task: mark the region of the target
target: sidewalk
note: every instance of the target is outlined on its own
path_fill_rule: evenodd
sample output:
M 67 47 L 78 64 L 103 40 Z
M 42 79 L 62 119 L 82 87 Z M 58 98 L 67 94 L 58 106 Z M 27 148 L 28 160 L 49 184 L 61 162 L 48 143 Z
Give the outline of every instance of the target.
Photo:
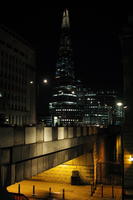
M 12 185 L 7 188 L 9 192 L 13 192 L 18 193 L 18 188 L 20 183 L 20 193 L 22 193 L 32 200 L 33 200 L 33 198 L 32 194 L 35 193 L 35 196 L 39 198 L 42 198 L 48 194 L 51 187 L 51 192 L 55 194 L 54 195 L 60 199 L 62 199 L 63 195 L 63 188 L 64 190 L 64 194 L 65 200 L 112 200 L 115 198 L 112 198 L 112 186 L 104 186 L 103 189 L 103 198 L 102 195 L 102 190 L 101 185 L 97 186 L 97 188 L 94 193 L 92 197 L 91 194 L 91 186 L 89 185 L 82 185 L 78 186 L 65 183 L 58 183 L 50 182 L 51 180 L 51 176 L 49 182 L 46 182 L 45 179 L 44 172 L 40 174 L 39 174 L 36 176 L 29 180 L 25 180 Z M 117 186 L 115 186 L 114 189 L 114 196 L 117 197 L 115 200 L 121 200 L 120 195 L 121 197 L 121 188 Z M 33 187 L 34 184 L 34 189 Z
M 48 192 L 49 192 L 49 188 L 51 188 L 51 192 L 52 192 L 57 196 L 60 198 L 62 198 L 63 194 L 63 188 L 65 191 L 65 199 L 74 200 L 88 200 L 90 195 L 90 186 L 75 186 L 67 184 L 52 183 L 40 181 L 41 180 L 26 180 L 21 182 L 20 182 L 10 186 L 6 189 L 11 192 L 18 192 L 18 184 L 20 184 L 20 192 L 26 195 L 26 196 L 31 198 L 32 197 L 33 189 L 33 185 L 35 185 L 35 196 L 39 198 L 45 197 Z

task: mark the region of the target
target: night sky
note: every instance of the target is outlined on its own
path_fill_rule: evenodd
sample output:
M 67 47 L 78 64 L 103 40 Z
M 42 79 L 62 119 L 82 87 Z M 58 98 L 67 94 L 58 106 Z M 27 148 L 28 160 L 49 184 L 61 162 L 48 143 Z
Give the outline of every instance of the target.
M 93 88 L 113 88 L 117 89 L 122 88 L 122 75 L 121 52 L 120 44 L 119 40 L 119 36 L 122 26 L 126 23 L 127 17 L 127 12 L 123 12 L 123 9 L 114 8 L 113 10 L 108 8 L 104 9 L 93 7 L 89 7 L 73 8 L 69 8 L 70 14 L 71 31 L 72 39 L 73 52 L 74 62 L 74 67 L 77 78 L 81 80 L 87 86 Z M 60 29 L 62 14 L 63 7 L 45 7 L 41 5 L 37 5 L 30 8 L 28 7 L 21 8 L 15 9 L 10 9 L 5 8 L 1 14 L 1 23 L 4 24 L 19 34 L 25 39 L 29 41 L 36 51 L 37 55 L 37 63 L 38 77 L 40 80 L 46 77 L 50 80 L 49 85 L 45 88 L 45 92 L 46 96 L 50 94 L 49 91 L 51 91 L 52 84 L 52 80 L 55 73 L 55 69 L 57 53 L 59 43 L 60 35 Z M 44 99 L 42 100 L 46 103 Z

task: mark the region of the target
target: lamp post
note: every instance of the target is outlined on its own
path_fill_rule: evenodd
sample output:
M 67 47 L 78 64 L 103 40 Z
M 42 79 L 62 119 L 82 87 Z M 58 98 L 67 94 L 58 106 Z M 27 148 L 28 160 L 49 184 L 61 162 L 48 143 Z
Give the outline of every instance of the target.
M 124 118 L 123 113 L 123 102 L 119 101 L 117 102 L 116 103 L 116 119 L 119 120 L 115 123 L 119 123 L 120 126 L 123 121 L 123 116 Z
M 48 83 L 48 80 L 47 79 L 43 79 L 43 83 L 46 84 Z
M 124 185 L 124 139 L 123 132 L 123 128 L 121 130 L 121 170 L 122 176 L 121 174 L 122 178 L 121 176 L 122 180 L 122 200 L 126 199 L 124 198 L 125 194 Z M 120 116 L 120 120 L 122 120 L 119 122 L 123 122 L 123 117 L 124 117 L 123 114 L 123 109 L 125 109 L 124 105 L 123 107 L 123 102 L 120 101 L 116 103 L 116 104 L 118 108 L 120 113 L 119 112 Z M 121 125 L 123 126 L 123 123 Z
M 123 134 L 123 130 L 121 130 L 121 166 L 122 180 L 122 200 L 124 200 L 125 193 L 124 184 L 124 140 L 123 142 L 124 139 Z
M 42 79 L 44 80 L 38 81 L 36 83 L 36 119 L 38 122 L 38 110 L 40 109 L 38 109 L 40 94 L 40 86 L 43 85 L 44 86 L 45 84 L 45 87 L 48 83 L 48 79 L 46 78 Z M 32 79 L 29 83 L 32 85 L 35 84 L 35 83 Z

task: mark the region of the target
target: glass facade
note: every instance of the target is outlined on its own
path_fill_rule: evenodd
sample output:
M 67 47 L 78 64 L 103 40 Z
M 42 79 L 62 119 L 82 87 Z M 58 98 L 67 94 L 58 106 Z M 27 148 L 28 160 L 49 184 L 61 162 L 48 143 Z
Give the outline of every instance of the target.
M 112 124 L 116 123 L 115 121 L 115 117 L 116 113 L 115 112 L 116 106 L 117 92 L 113 90 L 99 90 L 93 91 L 89 89 L 90 90 L 86 90 L 85 96 L 84 109 L 84 123 L 89 125 L 104 126 L 112 125 Z
M 62 26 L 60 44 L 58 54 L 57 62 L 56 66 L 55 85 L 53 90 L 53 94 L 51 103 L 49 103 L 49 107 L 50 113 L 52 116 L 53 125 L 71 125 L 78 124 L 81 120 L 80 114 L 80 110 L 78 106 L 78 100 L 77 89 L 73 67 L 72 48 L 71 46 L 70 31 L 69 17 L 68 10 L 65 10 L 63 14 Z
M 52 101 L 49 104 L 49 108 L 52 119 L 52 125 L 73 125 L 71 126 L 78 125 L 89 125 L 102 126 L 106 126 L 110 124 L 116 123 L 116 119 L 115 115 L 119 113 L 115 111 L 116 109 L 116 104 L 115 106 L 117 95 L 116 91 L 112 90 L 96 90 L 94 91 L 90 89 L 86 89 L 79 80 L 76 80 L 74 75 L 73 64 L 72 51 L 70 35 L 70 28 L 68 11 L 66 9 L 63 14 L 62 26 L 61 33 L 61 37 L 58 54 L 56 68 L 55 81 L 53 91 Z

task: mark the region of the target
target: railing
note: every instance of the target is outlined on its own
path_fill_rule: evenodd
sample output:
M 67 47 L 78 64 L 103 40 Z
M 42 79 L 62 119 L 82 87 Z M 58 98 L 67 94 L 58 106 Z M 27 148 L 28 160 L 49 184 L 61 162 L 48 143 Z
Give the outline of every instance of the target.
M 94 197 L 99 199 L 100 198 L 108 198 L 116 200 L 122 200 L 122 188 L 120 187 L 118 187 L 114 185 L 110 186 L 112 185 L 102 185 L 104 184 L 97 185 L 93 183 L 91 185 L 90 192 L 90 196 L 94 196 Z
M 110 162 L 105 162 L 103 163 L 97 163 L 97 182 L 98 184 L 113 185 L 121 185 L 122 179 L 122 172 L 121 165 L 116 163 Z

